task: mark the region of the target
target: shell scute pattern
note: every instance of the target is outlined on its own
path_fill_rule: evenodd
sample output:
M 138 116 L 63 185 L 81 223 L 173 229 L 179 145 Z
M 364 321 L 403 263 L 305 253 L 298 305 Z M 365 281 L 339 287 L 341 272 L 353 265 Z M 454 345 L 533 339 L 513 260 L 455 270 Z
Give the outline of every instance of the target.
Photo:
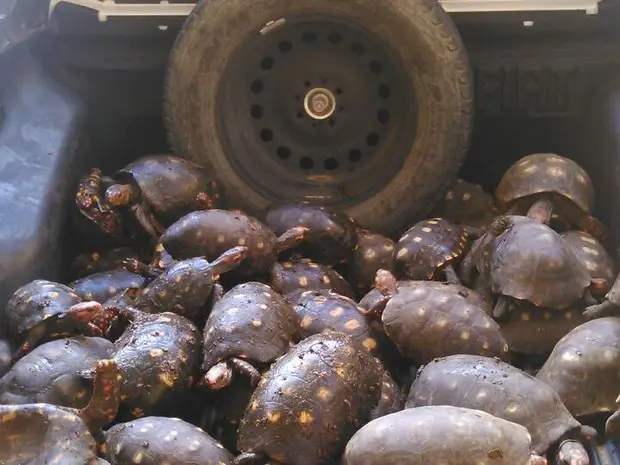
M 272 284 L 273 288 L 282 294 L 289 294 L 299 289 L 310 290 L 330 289 L 342 295 L 353 297 L 353 293 L 351 287 L 341 274 L 336 271 L 331 267 L 314 262 L 309 259 L 300 259 L 291 261 L 281 262 L 275 265 L 272 274 Z
M 121 293 L 130 288 L 137 289 L 141 289 L 147 285 L 148 279 L 140 275 L 131 272 L 123 268 L 99 272 L 76 280 L 67 285 L 73 289 L 78 296 L 84 300 L 89 301 L 103 302 Z

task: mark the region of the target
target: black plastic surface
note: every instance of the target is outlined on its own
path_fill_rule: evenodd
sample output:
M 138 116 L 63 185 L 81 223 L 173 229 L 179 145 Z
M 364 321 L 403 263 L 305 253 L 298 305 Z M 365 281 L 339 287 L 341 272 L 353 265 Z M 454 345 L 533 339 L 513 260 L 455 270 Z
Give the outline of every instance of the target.
M 48 18 L 49 4 L 49 0 L 2 0 L 0 3 L 0 54 L 25 41 L 36 33 L 41 31 L 45 28 Z

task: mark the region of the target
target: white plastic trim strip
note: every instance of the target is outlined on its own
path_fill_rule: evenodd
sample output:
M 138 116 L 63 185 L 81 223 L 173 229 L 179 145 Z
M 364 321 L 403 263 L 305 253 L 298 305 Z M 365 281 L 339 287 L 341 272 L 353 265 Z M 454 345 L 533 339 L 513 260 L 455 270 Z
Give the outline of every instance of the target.
M 489 12 L 512 11 L 551 11 L 584 10 L 589 14 L 596 14 L 598 10 L 598 4 L 600 0 L 440 0 L 442 5 L 447 12 Z M 132 4 L 119 4 L 112 0 L 50 0 L 50 16 L 58 4 L 67 3 L 87 8 L 98 12 L 99 21 L 106 21 L 108 17 L 119 16 L 187 16 L 195 6 L 195 3 L 178 3 L 172 4 L 165 0 L 155 4 L 138 3 Z

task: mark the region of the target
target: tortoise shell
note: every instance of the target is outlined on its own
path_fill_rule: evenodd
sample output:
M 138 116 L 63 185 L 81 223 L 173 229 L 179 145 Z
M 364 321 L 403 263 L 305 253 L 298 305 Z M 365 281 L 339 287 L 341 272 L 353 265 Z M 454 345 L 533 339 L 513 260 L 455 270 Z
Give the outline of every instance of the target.
M 328 209 L 327 207 L 315 205 L 305 202 L 296 202 L 276 205 L 267 209 L 263 217 L 267 225 L 279 236 L 292 227 L 301 226 L 309 228 L 309 232 L 304 241 L 283 256 L 288 259 L 296 254 L 326 265 L 336 265 L 346 262 L 351 259 L 357 239 L 355 222 L 346 214 Z
M 35 280 L 17 289 L 6 305 L 3 317 L 7 335 L 15 342 L 20 342 L 23 337 L 30 329 L 48 319 L 62 317 L 71 306 L 83 302 L 73 289 L 65 285 L 45 280 Z
M 78 255 L 71 264 L 71 269 L 73 276 L 77 279 L 85 277 L 93 274 L 112 270 L 121 267 L 126 259 L 132 259 L 141 260 L 141 255 L 135 252 L 133 248 L 129 247 L 120 247 L 103 252 L 98 252 L 86 253 Z
M 78 296 L 84 300 L 89 301 L 104 302 L 118 294 L 122 293 L 129 288 L 141 289 L 148 284 L 148 279 L 138 274 L 133 273 L 123 268 L 99 272 L 76 280 L 67 285 L 73 289 Z
M 394 265 L 394 253 L 395 243 L 390 239 L 382 235 L 363 229 L 357 228 L 357 243 L 354 251 L 353 258 L 349 264 L 347 274 L 350 281 L 358 293 L 362 294 L 367 292 L 374 287 L 374 283 L 376 272 L 381 268 L 392 272 Z
M 401 411 L 374 420 L 362 427 L 348 442 L 341 465 L 421 465 L 434 464 L 457 465 L 473 465 L 489 463 L 511 465 L 525 465 L 530 463 L 531 452 L 531 440 L 527 429 L 520 425 L 493 416 L 483 411 L 449 406 L 425 406 Z
M 275 264 L 272 270 L 272 278 L 271 283 L 274 289 L 284 295 L 289 294 L 299 289 L 306 290 L 319 290 L 323 289 L 330 290 L 342 295 L 353 297 L 353 293 L 350 285 L 339 273 L 329 266 L 316 263 L 308 259 L 297 259 L 299 260 L 281 262 Z
M 582 416 L 602 412 L 611 412 L 617 409 L 616 399 L 620 390 L 620 348 L 618 342 L 620 338 L 620 317 L 606 317 L 587 322 L 574 329 L 561 339 L 537 375 L 538 379 L 551 386 L 574 416 Z
M 106 439 L 105 456 L 116 465 L 158 465 L 162 464 L 177 465 L 193 464 L 216 465 L 228 465 L 232 463 L 233 456 L 219 443 L 203 430 L 178 418 L 174 418 L 151 416 L 115 425 L 105 432 Z
M 541 309 L 526 301 L 519 301 L 513 308 L 510 316 L 507 320 L 500 323 L 501 333 L 506 340 L 511 352 L 528 355 L 549 355 L 558 341 L 569 332 L 586 321 L 580 308 L 572 307 L 560 312 L 549 309 Z
M 508 357 L 509 347 L 501 333 L 499 326 L 480 305 L 480 300 L 473 291 L 464 290 L 462 286 L 428 281 L 410 281 L 398 287 L 396 293 L 390 298 L 381 317 L 386 334 L 394 343 L 402 355 L 423 364 L 439 357 L 461 353 L 504 358 Z
M 451 223 L 465 226 L 482 227 L 488 226 L 491 223 L 498 212 L 494 204 L 494 197 L 483 189 L 479 184 L 471 183 L 459 178 L 452 185 L 448 190 L 442 200 L 435 208 L 431 214 L 432 217 L 443 218 Z
M 218 362 L 233 357 L 264 363 L 271 362 L 286 353 L 298 331 L 299 319 L 290 304 L 280 295 L 267 285 L 257 282 L 249 282 L 234 287 L 215 304 L 205 324 L 203 348 L 203 370 L 207 371 Z
M 0 339 L 0 378 L 9 370 L 11 362 L 12 355 L 12 351 L 9 343 L 5 340 Z
M 117 363 L 123 377 L 121 388 L 121 399 L 131 416 L 140 417 L 159 408 L 164 408 L 167 400 L 175 394 L 192 385 L 195 371 L 199 362 L 201 337 L 200 332 L 188 319 L 173 313 L 165 312 L 157 314 L 140 313 L 115 343 L 113 358 Z
M 539 153 L 523 157 L 511 166 L 504 174 L 499 183 L 495 192 L 495 196 L 500 206 L 504 210 L 508 209 L 513 202 L 530 196 L 534 202 L 534 196 L 538 194 L 552 193 L 569 200 L 583 212 L 588 214 L 592 211 L 595 193 L 592 182 L 586 171 L 574 161 L 556 154 L 548 153 Z
M 378 348 L 378 342 L 371 328 L 364 315 L 365 311 L 356 302 L 349 298 L 327 290 L 313 291 L 309 290 L 299 292 L 290 296 L 291 301 L 300 321 L 300 334 L 303 339 L 312 335 L 320 333 L 328 329 L 336 330 L 348 335 L 365 350 L 376 353 Z
M 72 338 L 55 340 L 41 345 L 19 360 L 4 377 L 0 378 L 0 404 L 15 404 L 46 403 L 76 408 L 82 408 L 86 406 L 92 394 L 92 384 L 78 373 L 92 369 L 98 360 L 107 359 L 111 356 L 114 347 L 112 343 L 106 339 L 78 336 Z
M 487 234 L 481 238 L 483 245 L 476 252 L 477 258 L 476 263 L 478 271 L 493 293 L 509 296 L 519 300 L 526 300 L 539 307 L 562 309 L 569 307 L 583 296 L 585 289 L 590 286 L 591 278 L 586 267 L 577 257 L 570 246 L 553 230 L 535 220 L 519 216 L 507 216 L 506 219 L 511 225 L 498 237 L 485 243 Z
M 215 182 L 207 177 L 202 167 L 185 159 L 173 156 L 160 154 L 146 156 L 139 159 L 117 172 L 114 178 L 120 182 L 134 181 L 139 187 L 143 197 L 153 210 L 157 217 L 168 223 L 174 222 L 180 217 L 191 212 L 196 209 L 196 198 L 199 193 L 206 192 L 215 203 L 219 198 L 218 187 Z
M 396 385 L 376 358 L 357 348 L 349 337 L 339 332 L 327 331 L 305 339 L 274 363 L 265 374 L 252 396 L 238 431 L 238 449 L 244 453 L 264 454 L 283 463 L 294 463 L 298 465 L 317 465 L 338 459 L 350 437 L 365 423 L 375 415 L 388 414 L 400 409 L 400 394 Z
M 437 270 L 446 264 L 461 257 L 467 245 L 467 234 L 464 229 L 440 218 L 435 218 L 418 222 L 403 235 L 396 244 L 395 263 L 396 274 L 403 279 L 421 280 L 434 278 Z
M 412 386 L 405 407 L 410 408 L 431 405 L 449 405 L 480 410 L 495 416 L 521 425 L 527 428 L 532 438 L 532 448 L 535 453 L 541 454 L 571 431 L 578 429 L 582 426 L 569 412 L 553 389 L 543 382 L 508 364 L 497 359 L 472 355 L 454 355 L 430 362 L 422 369 Z
M 274 232 L 256 218 L 237 212 L 215 209 L 190 213 L 171 225 L 164 233 L 161 238 L 162 246 L 176 259 L 186 259 L 196 257 L 203 257 L 212 262 L 223 253 L 231 248 L 239 245 L 248 247 L 248 256 L 236 271 L 239 275 L 248 276 L 257 273 L 267 273 L 277 258 L 276 245 L 277 238 Z
M 596 287 L 595 291 L 597 295 L 603 295 L 610 290 L 616 277 L 615 263 L 603 245 L 596 239 L 588 233 L 581 231 L 567 231 L 560 234 L 563 239 L 568 243 L 577 257 L 586 267 L 591 276 L 592 280 L 602 280 Z

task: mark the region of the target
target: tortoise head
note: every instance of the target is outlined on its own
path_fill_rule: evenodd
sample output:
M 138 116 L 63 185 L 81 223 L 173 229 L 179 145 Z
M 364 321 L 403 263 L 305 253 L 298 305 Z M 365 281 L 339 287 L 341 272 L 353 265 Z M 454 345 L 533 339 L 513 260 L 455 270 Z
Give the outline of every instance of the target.
M 233 369 L 225 362 L 220 362 L 209 369 L 205 375 L 204 375 L 199 384 L 213 390 L 218 390 L 230 385 L 233 375 Z
M 134 186 L 127 184 L 115 184 L 107 188 L 105 195 L 106 202 L 110 205 L 115 207 L 124 206 L 128 206 L 133 203 L 134 199 L 136 196 L 136 189 Z

